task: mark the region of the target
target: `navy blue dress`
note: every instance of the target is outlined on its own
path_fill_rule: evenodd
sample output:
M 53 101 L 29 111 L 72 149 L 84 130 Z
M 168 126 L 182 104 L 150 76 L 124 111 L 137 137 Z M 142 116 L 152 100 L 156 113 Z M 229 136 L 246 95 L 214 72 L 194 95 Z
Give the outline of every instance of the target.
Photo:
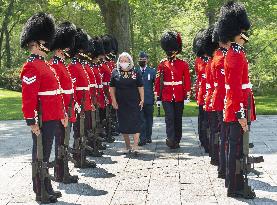
M 140 133 L 141 129 L 142 123 L 141 113 L 139 104 L 140 102 L 140 97 L 138 87 L 143 87 L 142 77 L 140 73 L 134 69 L 127 71 L 123 71 L 120 69 L 114 69 L 112 73 L 111 81 L 110 83 L 110 87 L 115 87 L 115 94 L 118 105 L 117 115 L 119 124 L 119 132 L 125 134 L 131 134 Z

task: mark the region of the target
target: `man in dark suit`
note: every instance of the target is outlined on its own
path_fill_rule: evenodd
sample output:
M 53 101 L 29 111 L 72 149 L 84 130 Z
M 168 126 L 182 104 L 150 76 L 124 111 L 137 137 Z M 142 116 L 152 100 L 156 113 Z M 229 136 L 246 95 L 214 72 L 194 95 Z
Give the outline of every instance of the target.
M 145 144 L 147 143 L 152 143 L 152 138 L 151 140 L 152 133 L 153 119 L 154 105 L 154 85 L 156 73 L 155 69 L 151 68 L 147 65 L 148 59 L 148 55 L 144 52 L 140 52 L 139 57 L 138 63 L 139 65 L 139 70 L 142 74 L 144 87 L 144 105 L 141 114 L 142 114 L 143 124 L 142 129 L 140 135 L 140 139 L 139 146 L 147 145 Z

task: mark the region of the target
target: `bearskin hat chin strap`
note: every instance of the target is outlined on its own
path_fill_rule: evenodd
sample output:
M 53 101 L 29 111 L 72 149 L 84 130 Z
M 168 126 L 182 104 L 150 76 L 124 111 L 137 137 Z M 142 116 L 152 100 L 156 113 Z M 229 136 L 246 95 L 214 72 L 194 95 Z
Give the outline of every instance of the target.
M 242 32 L 240 35 L 242 38 L 243 40 L 244 38 L 245 42 L 248 42 L 249 40 L 248 34 L 246 32 Z
M 87 55 L 87 54 L 80 52 L 78 54 L 85 59 L 89 61 L 92 61 L 92 58 Z
M 50 51 L 51 50 L 47 47 L 49 47 L 48 43 L 42 44 L 41 42 L 37 41 L 38 44 L 42 52 L 46 53 L 47 55 Z

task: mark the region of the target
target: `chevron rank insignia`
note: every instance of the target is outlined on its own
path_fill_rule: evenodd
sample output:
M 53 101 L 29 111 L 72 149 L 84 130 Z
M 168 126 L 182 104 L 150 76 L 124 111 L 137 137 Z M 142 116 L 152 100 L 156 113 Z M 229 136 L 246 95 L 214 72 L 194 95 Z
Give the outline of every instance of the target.
M 29 85 L 30 84 L 34 83 L 36 80 L 36 76 L 31 77 L 29 78 L 25 76 L 23 76 L 23 82 Z

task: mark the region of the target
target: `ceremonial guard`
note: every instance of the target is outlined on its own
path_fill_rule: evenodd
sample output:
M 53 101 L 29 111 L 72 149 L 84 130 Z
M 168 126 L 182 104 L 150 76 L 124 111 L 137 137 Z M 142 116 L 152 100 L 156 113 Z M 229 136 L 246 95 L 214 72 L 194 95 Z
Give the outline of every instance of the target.
M 210 163 L 214 165 L 218 165 L 218 149 L 219 135 L 217 119 L 216 111 L 213 110 L 212 105 L 212 97 L 214 89 L 214 84 L 212 72 L 212 67 L 211 67 L 213 60 L 213 56 L 215 51 L 218 47 L 218 42 L 213 42 L 212 40 L 212 36 L 214 28 L 214 26 L 211 26 L 203 32 L 203 49 L 205 53 L 209 58 L 209 60 L 207 64 L 205 69 L 206 79 L 206 92 L 204 110 L 206 111 L 207 117 L 208 126 L 209 146 L 209 155 L 211 159 Z
M 191 84 L 190 79 L 189 66 L 187 62 L 176 57 L 182 50 L 182 40 L 180 34 L 176 32 L 167 32 L 162 35 L 161 41 L 161 45 L 162 49 L 166 52 L 167 58 L 161 61 L 157 69 L 157 73 L 155 85 L 155 93 L 157 97 L 158 104 L 161 100 L 165 113 L 166 131 L 167 137 L 166 142 L 167 146 L 173 149 L 180 148 L 179 144 L 182 137 L 182 119 L 184 104 L 185 101 L 190 98 L 190 94 Z
M 156 72 L 155 69 L 151 68 L 147 65 L 148 61 L 148 55 L 144 52 L 140 52 L 139 54 L 139 58 L 138 62 L 139 66 L 138 71 L 142 73 L 141 74 L 143 80 L 144 92 L 144 105 L 141 113 L 142 115 L 143 122 L 142 129 L 140 133 L 140 141 L 138 145 L 141 146 L 145 145 L 147 143 L 152 143 L 152 138 L 151 140 L 152 132 L 153 121 L 154 103 L 154 85 L 156 76 Z
M 69 22 L 64 22 L 57 26 L 55 36 L 52 44 L 51 45 L 51 50 L 54 51 L 54 55 L 50 61 L 50 64 L 55 70 L 59 79 L 62 90 L 62 94 L 67 115 L 69 116 L 69 130 L 68 134 L 63 126 L 59 126 L 56 130 L 55 139 L 55 165 L 54 174 L 56 181 L 60 182 L 69 183 L 75 183 L 79 180 L 77 176 L 72 176 L 69 174 L 68 161 L 68 157 L 66 152 L 68 152 L 68 144 L 65 144 L 65 142 L 69 142 L 71 123 L 75 123 L 76 119 L 74 107 L 74 101 L 75 99 L 74 94 L 74 90 L 72 81 L 71 76 L 65 64 L 65 59 L 70 58 L 69 53 L 70 48 L 73 48 L 75 43 L 76 28 L 75 25 Z M 69 136 L 64 136 L 67 134 Z
M 74 126 L 74 147 L 76 150 L 80 150 L 79 152 L 74 154 L 74 159 L 76 160 L 75 167 L 82 168 L 95 167 L 96 165 L 94 162 L 86 160 L 86 145 L 87 141 L 85 139 L 87 136 L 87 131 L 91 129 L 91 111 L 96 109 L 91 102 L 90 87 L 90 80 L 88 75 L 85 69 L 82 64 L 81 60 L 82 54 L 87 48 L 88 44 L 88 35 L 81 29 L 77 27 L 77 33 L 75 37 L 75 46 L 70 50 L 71 56 L 74 56 L 71 62 L 68 67 L 70 73 L 72 77 L 72 81 L 74 86 L 74 90 L 76 93 L 76 107 L 78 111 L 77 114 L 77 120 Z M 84 118 L 80 118 L 84 113 Z
M 226 42 L 228 43 L 219 42 L 219 47 L 216 51 L 214 55 L 212 64 L 211 66 L 213 79 L 214 81 L 214 91 L 212 97 L 212 108 L 217 114 L 218 129 L 219 139 L 220 137 L 219 144 L 219 154 L 218 177 L 223 179 L 225 178 L 226 170 L 226 160 L 227 156 L 226 155 L 227 151 L 226 146 L 227 148 L 227 143 L 226 139 L 227 131 L 226 123 L 223 122 L 223 113 L 225 94 L 226 93 L 225 88 L 225 78 L 224 63 L 225 57 L 230 46 L 230 41 Z M 216 25 L 213 32 L 213 41 L 216 42 L 218 41 L 218 26 L 216 23 Z
M 255 108 L 252 90 L 252 84 L 250 83 L 249 76 L 248 63 L 243 45 L 248 41 L 248 36 L 246 32 L 250 27 L 250 23 L 244 6 L 239 3 L 229 2 L 221 8 L 220 16 L 218 22 L 218 29 L 219 41 L 226 43 L 229 41 L 233 42 L 227 52 L 224 63 L 225 75 L 225 81 L 226 95 L 224 107 L 224 122 L 226 122 L 229 128 L 228 137 L 228 150 L 227 173 L 226 177 L 227 179 L 227 188 L 228 186 L 227 196 L 232 197 L 254 198 L 256 196 L 254 192 L 248 184 L 247 177 L 247 170 L 241 168 L 240 163 L 245 156 L 244 147 L 242 146 L 249 146 L 249 144 L 244 144 L 243 142 L 248 136 L 243 134 L 248 132 L 248 123 L 256 119 L 255 112 Z
M 21 75 L 22 85 L 22 111 L 27 124 L 31 128 L 33 141 L 32 160 L 32 164 L 33 174 L 32 178 L 33 182 L 33 189 L 36 194 L 36 200 L 45 203 L 53 203 L 57 201 L 57 197 L 61 197 L 61 193 L 53 191 L 48 170 L 48 164 L 50 156 L 56 128 L 62 124 L 65 128 L 67 125 L 67 119 L 59 80 L 54 69 L 44 60 L 49 50 L 49 46 L 53 39 L 55 32 L 55 27 L 54 20 L 51 15 L 44 13 L 38 13 L 29 18 L 23 28 L 21 35 L 21 47 L 29 50 L 31 54 L 27 61 L 23 66 Z
M 205 112 L 203 107 L 204 105 L 204 97 L 206 93 L 206 79 L 205 68 L 209 58 L 205 55 L 205 53 L 203 49 L 202 41 L 203 35 L 204 30 L 202 28 L 196 35 L 193 42 L 193 50 L 197 57 L 195 61 L 195 71 L 196 75 L 195 92 L 195 98 L 197 102 L 199 112 L 198 117 L 198 133 L 201 146 L 202 146 L 207 154 L 209 151 L 209 142 L 207 132 L 207 116 Z
M 106 55 L 108 55 L 111 51 L 111 43 L 110 38 L 106 38 L 106 35 L 101 37 L 103 48 L 104 53 L 102 53 L 98 56 L 100 61 L 100 71 L 102 79 L 103 88 L 105 95 L 105 102 L 106 106 L 104 111 L 105 113 L 105 121 L 106 137 L 106 141 L 110 143 L 115 141 L 115 139 L 112 135 L 112 113 L 111 98 L 109 90 L 109 86 L 113 67 L 111 67 L 111 64 L 107 62 Z

